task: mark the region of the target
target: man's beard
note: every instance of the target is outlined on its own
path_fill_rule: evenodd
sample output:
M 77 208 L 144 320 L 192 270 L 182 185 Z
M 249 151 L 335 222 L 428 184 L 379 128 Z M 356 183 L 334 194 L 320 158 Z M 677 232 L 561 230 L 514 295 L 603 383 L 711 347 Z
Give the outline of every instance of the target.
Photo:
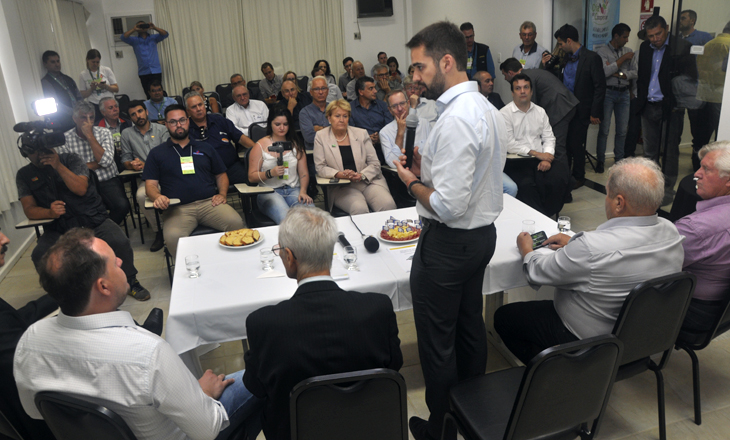
M 145 118 L 139 118 L 134 122 L 137 127 L 142 127 L 147 124 L 147 119 Z
M 179 135 L 177 134 L 177 130 L 170 132 L 170 137 L 176 140 L 182 140 L 188 138 L 189 130 L 183 130 L 183 132 Z
M 427 89 L 424 93 L 424 97 L 433 100 L 437 99 L 444 93 L 445 89 L 445 76 L 438 69 L 435 75 L 430 86 L 426 85 Z

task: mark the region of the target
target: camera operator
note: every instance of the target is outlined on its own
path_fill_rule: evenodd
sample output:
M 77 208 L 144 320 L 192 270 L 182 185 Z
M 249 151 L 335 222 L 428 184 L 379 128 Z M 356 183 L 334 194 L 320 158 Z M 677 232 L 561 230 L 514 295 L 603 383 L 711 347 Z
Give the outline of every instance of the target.
M 32 260 L 37 267 L 42 257 L 53 244 L 67 231 L 75 227 L 86 227 L 94 230 L 96 237 L 105 240 L 122 261 L 121 266 L 131 288 L 129 294 L 138 300 L 143 301 L 150 299 L 150 294 L 137 280 L 133 253 L 129 240 L 119 226 L 109 219 L 104 205 L 95 185 L 89 183 L 89 170 L 86 163 L 77 155 L 72 153 L 57 154 L 53 149 L 43 145 L 29 145 L 24 142 L 21 148 L 21 154 L 30 159 L 31 164 L 27 165 L 19 170 L 16 176 L 16 183 L 19 197 L 26 217 L 31 220 L 46 219 L 53 218 L 53 222 L 44 226 L 44 231 L 31 255 Z

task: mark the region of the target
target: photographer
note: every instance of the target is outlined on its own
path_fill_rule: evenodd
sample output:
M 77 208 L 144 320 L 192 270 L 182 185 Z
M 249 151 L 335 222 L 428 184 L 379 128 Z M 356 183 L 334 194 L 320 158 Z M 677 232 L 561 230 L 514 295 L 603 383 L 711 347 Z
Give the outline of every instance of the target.
M 162 81 L 162 72 L 156 45 L 168 37 L 169 33 L 166 30 L 159 28 L 152 23 L 146 23 L 140 20 L 134 27 L 122 35 L 121 40 L 133 47 L 137 59 L 138 69 L 138 73 L 142 87 L 148 99 L 150 99 L 149 88 L 153 81 Z M 149 34 L 150 29 L 156 31 L 156 34 Z M 131 35 L 135 32 L 139 35 L 135 37 Z

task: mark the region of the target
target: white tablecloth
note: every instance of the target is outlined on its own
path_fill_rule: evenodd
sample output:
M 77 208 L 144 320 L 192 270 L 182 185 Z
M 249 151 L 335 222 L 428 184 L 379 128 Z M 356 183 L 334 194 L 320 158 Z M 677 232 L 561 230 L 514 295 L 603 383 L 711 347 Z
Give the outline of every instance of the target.
M 263 272 L 259 258 L 259 249 L 275 245 L 278 241 L 278 226 L 258 229 L 264 236 L 264 242 L 253 247 L 233 250 L 224 248 L 218 244 L 219 234 L 183 238 L 179 240 L 169 314 L 166 325 L 166 339 L 179 354 L 187 352 L 203 344 L 244 339 L 246 335 L 245 320 L 250 313 L 264 306 L 274 304 L 291 297 L 298 287 L 296 281 L 286 277 L 257 279 Z M 495 254 L 486 270 L 483 292 L 489 294 L 526 285 L 519 253 L 516 247 L 516 238 L 522 229 L 522 220 L 531 219 L 536 221 L 536 232 L 545 231 L 549 237 L 558 231 L 554 221 L 515 199 L 505 194 L 503 211 L 495 223 L 497 230 L 497 242 Z M 398 246 L 381 242 L 380 250 L 374 254 L 367 253 L 363 245 L 363 240 L 348 217 L 336 218 L 339 227 L 353 246 L 357 247 L 359 271 L 348 271 L 349 279 L 338 281 L 338 285 L 345 290 L 377 292 L 389 295 L 396 311 L 412 308 L 409 276 L 393 258 L 386 248 Z M 378 235 L 385 220 L 391 215 L 399 219 L 417 219 L 415 207 L 385 212 L 365 214 L 352 217 L 365 234 Z M 185 255 L 199 255 L 201 276 L 196 279 L 188 279 L 184 261 Z M 284 271 L 281 261 L 277 258 L 274 266 L 275 270 Z M 342 247 L 338 243 L 334 249 L 341 261 Z

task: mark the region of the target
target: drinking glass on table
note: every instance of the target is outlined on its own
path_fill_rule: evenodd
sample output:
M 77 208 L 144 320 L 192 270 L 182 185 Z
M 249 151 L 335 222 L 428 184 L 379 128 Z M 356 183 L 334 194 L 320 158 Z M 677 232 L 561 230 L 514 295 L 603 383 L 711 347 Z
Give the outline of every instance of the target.
M 188 272 L 189 278 L 198 278 L 200 275 L 199 268 L 200 270 L 200 264 L 198 255 L 187 255 L 185 259 L 186 268 Z
M 522 223 L 522 232 L 526 232 L 530 234 L 534 234 L 535 232 L 535 221 L 533 220 L 523 220 Z
M 358 266 L 355 264 L 357 260 L 357 252 L 355 247 L 351 246 L 344 246 L 344 260 L 347 265 L 347 270 L 359 270 Z
M 262 264 L 262 270 L 267 271 L 273 270 L 273 265 L 275 257 L 274 252 L 270 249 L 260 249 L 260 260 Z
M 559 232 L 564 233 L 568 232 L 571 228 L 571 221 L 570 217 L 566 216 L 560 216 L 558 219 L 557 225 L 558 225 Z

